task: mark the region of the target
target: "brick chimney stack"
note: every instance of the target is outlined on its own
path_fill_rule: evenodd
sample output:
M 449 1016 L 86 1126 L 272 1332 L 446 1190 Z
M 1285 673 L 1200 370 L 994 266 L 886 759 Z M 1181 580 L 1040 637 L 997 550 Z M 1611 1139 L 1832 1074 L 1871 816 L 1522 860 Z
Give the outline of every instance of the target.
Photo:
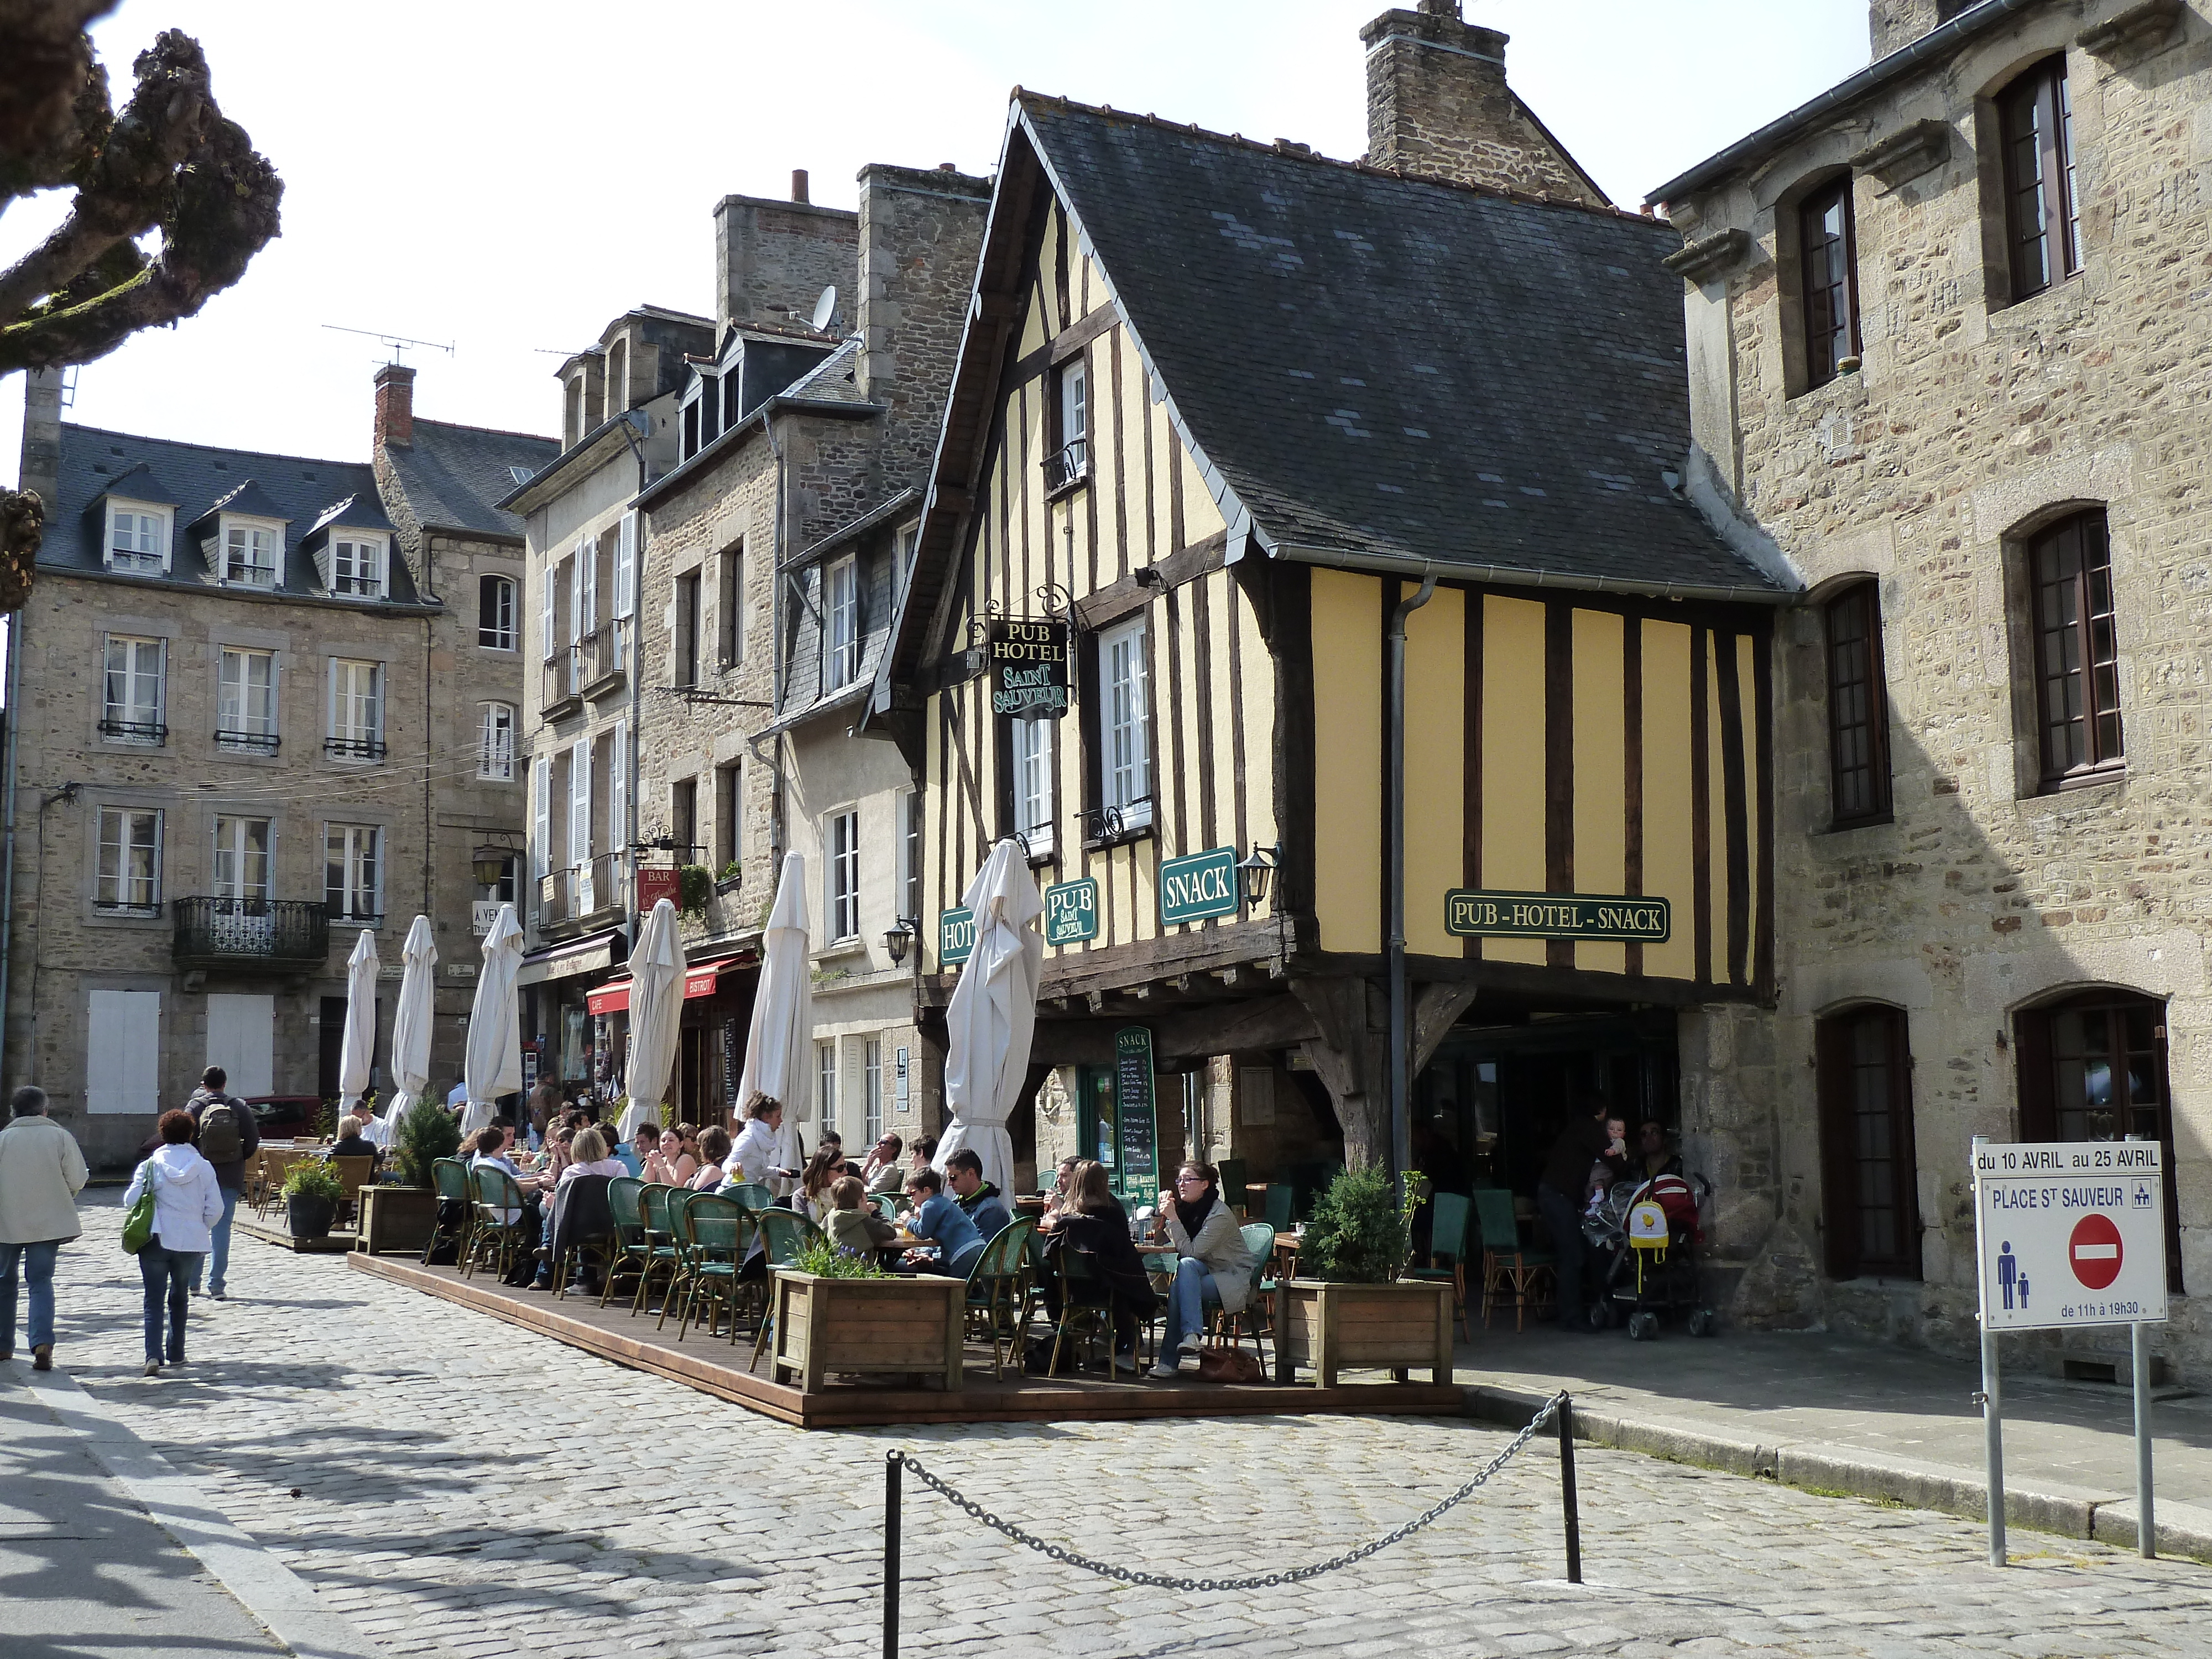
M 412 390 L 416 371 L 412 368 L 393 362 L 380 368 L 375 376 L 374 446 L 411 447 L 412 428 Z
M 809 174 L 807 169 L 793 169 L 791 177 L 791 200 L 796 204 L 807 204 L 810 200 Z
M 1412 175 L 1493 186 L 1606 205 L 1608 199 L 1506 84 L 1504 64 L 1505 33 L 1462 21 L 1460 0 L 1419 0 L 1417 10 L 1389 10 L 1361 29 L 1361 40 L 1367 48 L 1368 162 Z

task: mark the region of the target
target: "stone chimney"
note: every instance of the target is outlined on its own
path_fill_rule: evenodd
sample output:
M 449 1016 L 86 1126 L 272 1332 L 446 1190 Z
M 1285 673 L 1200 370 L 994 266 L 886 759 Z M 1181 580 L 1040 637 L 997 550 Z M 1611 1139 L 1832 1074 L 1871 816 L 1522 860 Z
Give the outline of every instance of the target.
M 860 171 L 858 330 L 862 350 L 855 383 L 865 397 L 890 405 L 890 465 L 918 483 L 933 448 L 957 358 L 992 193 L 991 179 L 965 175 L 949 167 L 927 171 L 873 163 Z
M 1978 0 L 1869 0 L 1869 11 L 1870 49 L 1876 61 L 1907 46 L 1969 8 Z
M 1608 199 L 1506 84 L 1504 64 L 1505 33 L 1462 21 L 1459 0 L 1420 0 L 1417 9 L 1386 11 L 1360 31 L 1367 58 L 1368 163 L 1412 175 L 1535 193 L 1607 206 Z
M 374 441 L 376 447 L 412 446 L 412 390 L 416 371 L 412 368 L 392 362 L 379 368 L 374 378 L 375 392 Z
M 27 372 L 20 470 L 20 489 L 36 493 L 51 514 L 58 501 L 61 439 L 61 401 L 63 371 L 58 368 L 33 368 Z
M 835 284 L 840 292 L 839 309 L 850 318 L 856 277 L 858 215 L 852 211 L 811 204 L 804 201 L 730 196 L 715 207 L 716 322 L 805 324 L 823 287 Z
M 793 203 L 805 204 L 810 202 L 809 174 L 807 169 L 793 169 L 791 176 L 791 187 L 790 198 Z

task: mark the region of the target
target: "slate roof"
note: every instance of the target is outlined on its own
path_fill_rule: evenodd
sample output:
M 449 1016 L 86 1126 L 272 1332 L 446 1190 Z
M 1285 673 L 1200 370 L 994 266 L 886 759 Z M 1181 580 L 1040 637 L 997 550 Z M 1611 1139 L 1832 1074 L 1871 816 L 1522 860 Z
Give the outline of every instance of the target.
M 190 528 L 226 500 L 237 510 L 287 520 L 283 585 L 270 592 L 297 597 L 331 597 L 303 541 L 329 508 L 349 496 L 362 504 L 362 515 L 343 521 L 364 528 L 381 527 L 386 520 L 370 465 L 191 444 L 65 423 L 62 427 L 56 503 L 48 518 L 36 566 L 42 570 L 105 572 L 103 499 L 112 488 L 130 499 L 174 507 L 171 570 L 167 575 L 128 573 L 127 580 L 155 586 L 216 590 L 219 585 Z M 391 595 L 382 605 L 422 605 L 404 558 L 388 560 Z
M 520 541 L 526 533 L 522 518 L 497 506 L 525 483 L 512 470 L 520 465 L 532 476 L 550 464 L 562 451 L 557 440 L 424 420 L 413 420 L 411 446 L 387 446 L 386 454 L 399 485 L 424 529 L 501 536 Z
M 1252 515 L 1263 540 L 1322 558 L 1424 560 L 1497 575 L 1780 594 L 1772 578 L 1731 549 L 1661 481 L 1690 451 L 1681 283 L 1659 264 L 1680 236 L 1662 221 L 1426 181 L 1024 93 L 1019 106 L 1048 168 L 1092 243 L 1124 313 L 1199 449 Z

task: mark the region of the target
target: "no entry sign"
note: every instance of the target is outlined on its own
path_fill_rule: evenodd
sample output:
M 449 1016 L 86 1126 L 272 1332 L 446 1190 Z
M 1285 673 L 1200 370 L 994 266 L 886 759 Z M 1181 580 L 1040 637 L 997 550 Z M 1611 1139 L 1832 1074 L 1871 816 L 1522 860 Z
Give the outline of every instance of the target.
M 1989 1328 L 1998 1331 L 2063 1328 L 2165 1321 L 2167 1316 L 2161 1148 L 2154 1141 L 1982 1145 L 1976 1148 L 1975 1186 L 1983 1316 Z

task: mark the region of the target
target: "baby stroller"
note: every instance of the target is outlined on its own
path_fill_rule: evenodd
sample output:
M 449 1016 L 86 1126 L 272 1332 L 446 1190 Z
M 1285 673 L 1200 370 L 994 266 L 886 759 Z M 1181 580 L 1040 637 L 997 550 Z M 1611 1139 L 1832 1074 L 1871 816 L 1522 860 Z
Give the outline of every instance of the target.
M 1603 1267 L 1603 1288 L 1590 1303 L 1589 1317 L 1594 1328 L 1605 1329 L 1625 1322 L 1631 1340 L 1645 1340 L 1656 1337 L 1662 1313 L 1684 1315 L 1686 1331 L 1693 1337 L 1711 1336 L 1716 1329 L 1716 1314 L 1703 1300 L 1697 1253 L 1703 1238 L 1698 1211 L 1712 1190 L 1705 1177 L 1664 1173 L 1642 1182 L 1619 1182 L 1595 1204 L 1584 1220 L 1585 1237 Z

